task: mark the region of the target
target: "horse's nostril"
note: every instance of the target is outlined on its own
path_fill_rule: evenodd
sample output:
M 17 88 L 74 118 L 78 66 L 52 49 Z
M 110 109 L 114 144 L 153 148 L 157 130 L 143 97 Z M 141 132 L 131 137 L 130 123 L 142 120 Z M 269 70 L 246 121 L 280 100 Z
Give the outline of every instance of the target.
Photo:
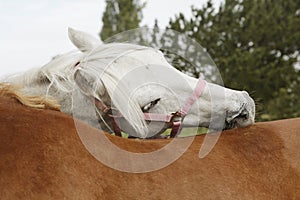
M 242 119 L 246 119 L 245 120 L 249 118 L 249 115 L 247 111 L 244 111 L 240 113 L 236 118 Z
M 248 118 L 248 114 L 244 113 L 246 114 L 241 114 L 237 117 L 239 118 L 246 119 Z

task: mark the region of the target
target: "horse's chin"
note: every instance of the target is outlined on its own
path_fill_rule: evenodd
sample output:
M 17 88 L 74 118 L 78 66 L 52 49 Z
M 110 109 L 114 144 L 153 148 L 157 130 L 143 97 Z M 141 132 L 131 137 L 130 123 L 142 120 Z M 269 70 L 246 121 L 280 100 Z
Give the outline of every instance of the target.
M 234 119 L 228 122 L 229 121 L 225 121 L 225 126 L 223 130 L 227 130 L 235 128 L 244 128 L 249 126 L 253 124 L 254 122 L 254 120 L 250 120 L 250 119 L 245 120 L 240 118 L 235 118 L 237 119 Z
M 239 127 L 237 126 L 237 122 L 233 120 L 230 122 L 225 121 L 225 128 L 224 126 L 223 130 L 227 130 Z

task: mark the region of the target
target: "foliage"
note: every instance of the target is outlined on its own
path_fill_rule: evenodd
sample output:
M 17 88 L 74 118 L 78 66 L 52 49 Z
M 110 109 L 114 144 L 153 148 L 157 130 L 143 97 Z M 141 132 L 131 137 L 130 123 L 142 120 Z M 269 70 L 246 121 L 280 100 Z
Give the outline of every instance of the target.
M 138 0 L 106 0 L 106 8 L 102 18 L 103 24 L 102 31 L 101 29 L 100 36 L 102 40 L 104 40 L 118 33 L 139 27 L 139 25 L 142 19 L 142 10 L 145 6 L 145 3 L 140 3 L 140 1 Z
M 207 52 L 212 56 L 221 73 L 225 86 L 236 89 L 249 91 L 258 103 L 259 114 L 257 116 L 257 120 L 270 120 L 300 116 L 300 72 L 295 68 L 295 64 L 300 56 L 299 54 L 300 28 L 300 15 L 300 0 L 226 0 L 217 11 L 212 2 L 208 1 L 206 5 L 201 8 L 192 7 L 192 18 L 188 19 L 182 14 L 177 15 L 174 20 L 170 20 L 168 28 L 173 29 L 186 34 L 195 39 L 206 48 Z M 196 76 L 200 73 L 196 70 L 191 70 L 192 66 L 187 62 L 177 58 L 172 61 L 177 63 L 177 67 L 190 73 Z M 176 38 L 172 38 L 175 44 L 179 42 Z

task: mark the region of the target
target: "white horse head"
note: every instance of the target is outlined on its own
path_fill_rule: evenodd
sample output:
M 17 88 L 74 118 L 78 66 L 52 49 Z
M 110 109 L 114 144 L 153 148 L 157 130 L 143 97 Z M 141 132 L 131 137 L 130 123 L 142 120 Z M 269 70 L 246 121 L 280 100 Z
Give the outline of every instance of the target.
M 2 80 L 24 86 L 27 93 L 37 95 L 51 95 L 59 100 L 62 111 L 70 115 L 75 110 L 72 106 L 72 94 L 75 85 L 89 98 L 79 99 L 80 103 L 75 105 L 81 111 L 78 117 L 97 127 L 98 121 L 112 127 L 112 119 L 108 114 L 123 115 L 118 121 L 119 125 L 125 132 L 138 137 L 149 137 L 162 133 L 170 124 L 163 121 L 147 121 L 144 116 L 144 112 L 165 115 L 179 111 L 183 104 L 193 91 L 197 84 L 198 80 L 181 73 L 168 63 L 161 52 L 152 48 L 137 45 L 116 43 L 104 44 L 99 40 L 84 32 L 69 29 L 69 38 L 79 50 L 57 56 L 41 68 L 30 70 L 26 73 L 13 76 Z M 193 105 L 185 117 L 182 125 L 187 127 L 210 126 L 215 129 L 239 127 L 244 127 L 254 123 L 255 109 L 254 101 L 249 96 L 247 92 L 228 89 L 212 83 L 207 83 L 202 94 Z M 114 109 L 111 113 L 106 113 L 99 109 L 95 110 L 100 114 L 96 115 L 97 119 L 91 119 L 87 112 L 81 112 L 88 108 L 84 106 L 89 103 L 91 99 L 95 101 L 95 105 L 99 106 L 99 102 Z M 105 126 L 101 124 L 101 128 L 108 130 Z
M 74 77 L 76 84 L 86 96 L 91 97 L 95 99 L 95 103 L 100 102 L 118 111 L 113 115 L 122 115 L 118 122 L 120 127 L 127 133 L 140 137 L 150 137 L 156 134 L 162 133 L 165 129 L 169 127 L 169 123 L 157 121 L 153 122 L 146 121 L 143 112 L 154 113 L 165 115 L 179 111 L 186 99 L 190 96 L 197 84 L 198 80 L 181 73 L 168 63 L 161 52 L 155 49 L 148 47 L 130 44 L 115 43 L 99 45 L 90 40 L 91 36 L 84 35 L 71 29 L 71 35 L 78 35 L 76 41 L 70 38 L 78 47 L 81 44 L 88 44 L 90 52 L 85 55 L 76 67 L 76 71 Z M 183 120 L 183 126 L 192 127 L 202 126 L 206 127 L 210 126 L 217 129 L 223 128 L 244 127 L 254 123 L 255 113 L 255 105 L 253 99 L 244 91 L 237 91 L 225 88 L 215 84 L 207 83 L 202 94 L 196 101 Z M 101 116 L 106 114 L 100 110 Z M 110 126 L 109 117 L 106 117 Z M 212 120 L 215 124 L 211 125 Z

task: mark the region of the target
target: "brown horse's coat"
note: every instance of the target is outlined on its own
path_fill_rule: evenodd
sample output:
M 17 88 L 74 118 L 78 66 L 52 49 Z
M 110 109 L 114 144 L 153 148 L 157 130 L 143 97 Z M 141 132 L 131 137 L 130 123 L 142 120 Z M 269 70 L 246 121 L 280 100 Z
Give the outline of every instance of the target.
M 300 119 L 294 119 L 263 123 L 258 123 L 248 128 L 228 130 L 223 133 L 213 151 L 203 159 L 198 158 L 199 149 L 204 137 L 199 135 L 181 158 L 167 167 L 158 171 L 142 174 L 134 174 L 119 172 L 107 167 L 95 159 L 85 148 L 81 142 L 75 128 L 73 119 L 62 113 L 51 110 L 42 110 L 25 107 L 4 97 L 0 97 L 0 191 L 1 199 L 281 199 L 300 199 L 300 153 L 299 149 L 300 139 Z M 153 140 L 141 141 L 124 139 L 107 135 L 114 143 L 125 149 L 136 152 L 149 151 L 160 148 L 170 141 L 166 140 Z M 80 126 L 84 127 L 97 134 L 104 134 L 99 131 L 82 124 Z

